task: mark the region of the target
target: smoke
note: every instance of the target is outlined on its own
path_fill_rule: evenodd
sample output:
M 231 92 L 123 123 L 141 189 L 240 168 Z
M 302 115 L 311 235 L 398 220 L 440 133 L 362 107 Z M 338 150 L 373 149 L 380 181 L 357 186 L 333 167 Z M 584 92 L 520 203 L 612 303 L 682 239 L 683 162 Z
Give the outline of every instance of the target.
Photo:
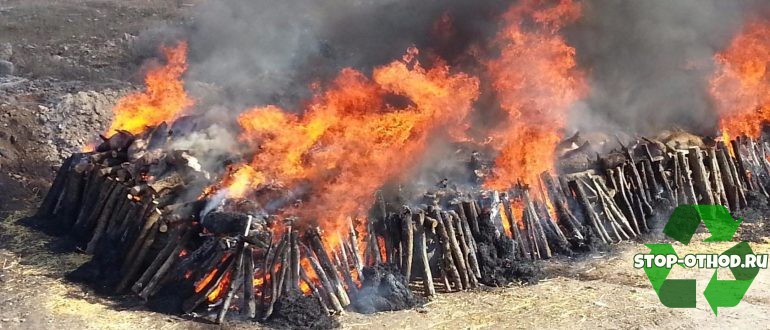
M 511 1 L 489 0 L 471 2 L 459 0 L 445 1 L 371 0 L 349 1 L 338 0 L 326 1 L 298 0 L 273 1 L 265 0 L 231 0 L 227 1 L 208 1 L 197 7 L 194 17 L 181 34 L 178 28 L 169 28 L 167 35 L 182 35 L 190 41 L 190 66 L 187 79 L 212 83 L 224 89 L 221 102 L 235 109 L 257 105 L 274 104 L 290 109 L 309 96 L 308 85 L 312 82 L 325 80 L 338 73 L 341 68 L 350 67 L 367 72 L 374 66 L 384 64 L 400 57 L 408 47 L 414 45 L 422 49 L 429 49 L 451 63 L 466 55 L 468 46 L 495 32 L 495 17 L 504 11 Z M 443 15 L 451 16 L 451 43 L 437 34 L 437 24 Z M 161 41 L 156 30 L 148 36 Z
M 572 112 L 571 124 L 575 128 L 585 130 L 603 129 L 642 133 L 653 133 L 676 126 L 701 134 L 714 134 L 717 119 L 708 94 L 708 79 L 714 68 L 713 55 L 728 44 L 732 36 L 740 29 L 747 9 L 755 6 L 752 1 L 687 0 L 668 1 L 664 0 L 632 1 L 592 0 L 583 2 L 583 17 L 567 33 L 568 41 L 575 47 L 579 65 L 589 70 L 590 82 L 590 94 L 584 102 L 586 107 Z

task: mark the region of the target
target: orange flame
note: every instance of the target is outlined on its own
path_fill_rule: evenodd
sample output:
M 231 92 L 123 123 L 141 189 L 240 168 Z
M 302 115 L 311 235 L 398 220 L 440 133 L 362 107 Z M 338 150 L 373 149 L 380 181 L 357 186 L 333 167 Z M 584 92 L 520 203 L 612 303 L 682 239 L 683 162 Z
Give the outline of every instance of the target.
M 516 221 L 517 226 L 521 230 L 525 230 L 526 228 L 524 221 L 523 214 L 524 216 L 524 210 L 525 206 L 523 200 L 520 198 L 514 198 L 510 200 L 511 210 Z
M 507 237 L 513 237 L 510 219 L 508 217 L 505 211 L 503 204 L 502 203 L 499 205 L 499 209 L 498 211 L 501 216 L 503 228 L 504 228 L 504 232 Z
M 714 57 L 718 67 L 717 71 L 710 80 L 710 90 L 715 102 L 720 117 L 720 127 L 724 136 L 728 137 L 724 142 L 729 143 L 729 134 L 746 135 L 757 138 L 761 135 L 762 125 L 770 119 L 770 63 L 770 21 L 765 20 L 761 21 L 757 20 L 746 25 L 743 31 L 733 39 L 729 47 Z
M 535 0 L 523 0 L 516 4 L 503 16 L 506 26 L 497 36 L 496 41 L 501 50 L 500 56 L 486 63 L 487 71 L 491 77 L 493 87 L 497 93 L 501 108 L 507 112 L 508 120 L 493 136 L 500 141 L 501 151 L 495 163 L 495 173 L 484 183 L 488 188 L 501 189 L 510 187 L 519 181 L 534 185 L 539 174 L 552 169 L 555 158 L 555 148 L 561 137 L 561 131 L 566 125 L 566 113 L 572 104 L 586 92 L 587 86 L 584 75 L 576 66 L 575 49 L 567 44 L 559 32 L 563 26 L 578 19 L 581 14 L 581 6 L 571 0 L 561 0 L 553 6 L 553 1 Z
M 118 100 L 117 104 L 113 110 L 115 116 L 107 134 L 111 135 L 121 129 L 133 133 L 140 133 L 148 126 L 153 126 L 165 121 L 170 121 L 176 118 L 187 108 L 194 104 L 193 100 L 185 94 L 184 85 L 181 77 L 187 68 L 186 60 L 187 42 L 181 42 L 174 47 L 160 47 L 166 59 L 166 65 L 150 70 L 145 77 L 146 91 L 138 92 L 127 95 Z
M 387 258 L 386 244 L 384 238 L 381 236 L 376 236 L 377 241 L 380 255 L 381 256 L 381 260 L 385 263 L 388 261 Z
M 316 274 L 310 263 L 310 261 L 306 258 L 302 258 L 300 264 L 300 265 L 304 270 L 308 277 L 313 283 L 315 285 L 320 285 L 320 280 Z M 300 288 L 305 295 L 309 294 L 311 290 L 309 285 L 303 281 L 300 282 Z
M 252 161 L 237 172 L 243 179 L 235 180 L 229 185 L 231 196 L 259 188 L 268 177 L 280 186 L 293 187 L 306 183 L 311 189 L 301 208 L 286 212 L 304 219 L 318 219 L 323 229 L 332 232 L 347 230 L 346 215 L 365 213 L 364 208 L 371 204 L 375 191 L 389 180 L 400 177 L 415 163 L 426 147 L 429 139 L 442 128 L 463 123 L 478 93 L 478 79 L 461 73 L 453 74 L 445 64 L 426 70 L 416 60 L 417 48 L 410 48 L 403 59 L 374 69 L 371 79 L 352 69 L 345 69 L 323 90 L 319 89 L 315 97 L 309 102 L 302 115 L 291 114 L 275 106 L 256 108 L 241 114 L 238 121 L 243 129 L 240 139 L 245 143 L 259 147 Z
M 218 268 L 214 268 L 205 276 L 195 284 L 194 288 L 194 292 L 198 293 L 200 292 L 211 282 L 218 272 Z
M 230 283 L 232 271 L 228 271 L 223 277 L 214 290 L 211 291 L 207 296 L 207 300 L 210 302 L 214 302 L 218 300 L 221 296 L 221 295 L 225 293 Z

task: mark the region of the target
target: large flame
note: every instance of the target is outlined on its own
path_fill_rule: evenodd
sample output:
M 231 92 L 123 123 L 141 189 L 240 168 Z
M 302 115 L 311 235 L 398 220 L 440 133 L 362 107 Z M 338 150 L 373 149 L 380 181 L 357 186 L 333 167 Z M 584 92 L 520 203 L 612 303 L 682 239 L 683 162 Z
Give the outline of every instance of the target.
M 241 196 L 247 191 L 257 189 L 269 178 L 271 182 L 289 188 L 301 186 L 310 187 L 302 207 L 288 212 L 307 220 L 318 220 L 325 230 L 332 232 L 345 232 L 347 228 L 346 216 L 360 214 L 372 203 L 375 192 L 385 183 L 406 173 L 425 151 L 429 138 L 439 135 L 441 129 L 463 123 L 478 93 L 478 79 L 464 74 L 452 74 L 446 65 L 438 65 L 430 69 L 422 68 L 416 60 L 417 49 L 411 47 L 403 59 L 374 69 L 371 79 L 354 69 L 345 69 L 323 90 L 318 90 L 301 115 L 292 114 L 274 106 L 261 107 L 242 113 L 237 120 L 243 129 L 241 139 L 257 150 L 251 162 L 235 172 L 239 179 L 229 183 L 230 196 Z
M 729 140 L 729 134 L 746 135 L 757 138 L 761 133 L 762 125 L 770 119 L 770 53 L 770 21 L 765 20 L 753 22 L 745 26 L 744 30 L 734 38 L 728 48 L 714 57 L 719 68 L 710 81 L 710 90 L 715 102 L 720 118 L 720 127 L 725 137 Z
M 166 59 L 166 64 L 150 70 L 145 77 L 146 91 L 129 94 L 120 99 L 114 109 L 114 119 L 106 134 L 113 135 L 118 129 L 136 133 L 143 131 L 145 127 L 157 125 L 164 121 L 170 121 L 178 117 L 183 110 L 193 105 L 193 100 L 186 94 L 181 76 L 187 69 L 186 57 L 187 49 L 187 42 L 181 42 L 174 47 L 160 47 Z
M 495 40 L 500 49 L 500 56 L 486 63 L 487 71 L 498 97 L 501 108 L 507 112 L 508 122 L 493 134 L 501 150 L 495 164 L 495 173 L 485 183 L 486 187 L 500 189 L 508 188 L 520 181 L 530 184 L 536 184 L 539 173 L 553 169 L 556 145 L 562 137 L 561 131 L 566 125 L 566 114 L 571 105 L 581 97 L 587 89 L 584 73 L 576 67 L 575 49 L 569 45 L 559 33 L 563 26 L 578 19 L 582 13 L 580 5 L 570 0 L 553 1 L 535 0 L 524 0 L 512 6 L 504 16 L 505 27 L 500 31 Z

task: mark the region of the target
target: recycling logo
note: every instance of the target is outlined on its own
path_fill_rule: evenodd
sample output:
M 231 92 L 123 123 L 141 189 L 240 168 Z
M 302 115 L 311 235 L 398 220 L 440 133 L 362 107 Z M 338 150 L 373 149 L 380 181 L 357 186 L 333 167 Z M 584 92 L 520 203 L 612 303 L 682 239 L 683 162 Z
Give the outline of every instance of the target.
M 647 254 L 636 255 L 634 262 L 636 267 L 643 268 L 662 304 L 672 308 L 696 308 L 696 279 L 667 279 L 669 274 L 674 266 L 706 268 L 715 270 L 702 294 L 716 315 L 719 307 L 734 307 L 742 300 L 761 268 L 767 268 L 767 255 L 756 255 L 746 241 L 741 241 L 720 254 L 690 254 L 680 258 L 672 245 L 667 243 L 645 245 L 652 250 Z M 685 245 L 689 244 L 701 222 L 704 223 L 710 235 L 705 242 L 730 242 L 743 219 L 733 219 L 726 207 L 719 205 L 681 205 L 675 209 L 663 231 L 669 237 Z M 729 268 L 735 279 L 719 279 L 717 275 L 718 268 Z

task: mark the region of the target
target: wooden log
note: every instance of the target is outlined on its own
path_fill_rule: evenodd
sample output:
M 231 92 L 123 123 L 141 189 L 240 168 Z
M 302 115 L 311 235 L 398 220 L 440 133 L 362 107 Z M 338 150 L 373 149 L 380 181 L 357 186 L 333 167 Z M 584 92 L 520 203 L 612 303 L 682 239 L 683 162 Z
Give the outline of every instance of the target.
M 83 233 L 84 232 L 90 231 L 87 221 L 90 214 L 97 205 L 97 202 L 101 196 L 101 192 L 104 186 L 105 178 L 101 176 L 100 177 L 96 171 L 90 171 L 86 185 L 83 191 L 82 206 L 81 206 L 73 226 L 73 232 Z
M 423 279 L 424 295 L 428 297 L 436 296 L 435 287 L 433 283 L 433 279 L 427 254 L 427 247 L 426 226 L 425 222 L 426 218 L 424 210 L 420 210 L 412 216 L 415 223 L 415 234 L 417 241 L 417 251 L 419 255 L 423 272 Z
M 166 175 L 161 178 L 155 180 L 147 185 L 152 191 L 156 195 L 161 195 L 168 191 L 172 191 L 176 189 L 185 185 L 185 181 L 183 175 L 178 171 L 174 171 Z
M 527 188 L 524 192 L 524 197 L 525 207 L 529 214 L 530 225 L 532 226 L 532 235 L 534 238 L 537 245 L 538 250 L 538 254 L 540 258 L 552 258 L 552 253 L 548 245 L 546 237 L 540 222 L 540 217 L 537 212 L 535 208 L 532 200 L 529 194 L 529 190 Z
M 748 189 L 741 176 L 736 165 L 735 159 L 729 156 L 727 148 L 723 148 L 722 151 L 724 154 L 728 164 L 734 182 L 737 188 L 739 203 L 741 208 L 748 206 L 745 194 L 746 190 Z
M 649 187 L 651 191 L 656 197 L 660 195 L 664 190 L 661 186 L 661 184 L 657 182 L 657 179 L 654 172 L 651 161 L 648 159 L 642 159 L 641 161 L 642 167 L 646 176 Z
M 135 246 L 124 261 L 121 271 L 124 275 L 114 291 L 117 293 L 121 293 L 128 285 L 137 276 L 141 266 L 144 264 L 144 260 L 150 248 L 154 242 L 157 233 L 158 224 L 155 220 L 159 217 L 151 217 L 145 224 L 146 231 L 144 231 L 144 237 L 143 237 L 135 242 Z
M 401 271 L 408 282 L 411 278 L 411 273 L 413 260 L 414 242 L 413 214 L 410 208 L 405 205 L 401 214 L 402 220 L 401 222 L 402 226 L 402 246 Z
M 468 289 L 470 285 L 470 281 L 469 277 L 473 277 L 469 271 L 466 264 L 465 255 L 462 250 L 457 238 L 457 232 L 454 226 L 454 221 L 450 213 L 441 210 L 441 220 L 446 230 L 446 231 L 450 245 L 453 261 L 459 273 L 463 289 Z
M 332 252 L 332 257 L 337 267 L 337 271 L 341 274 L 347 288 L 347 292 L 349 297 L 356 297 L 358 293 L 358 288 L 352 277 L 350 273 L 351 270 L 348 264 L 347 266 L 335 249 Z
M 244 251 L 244 264 L 243 271 L 244 281 L 243 288 L 244 290 L 241 310 L 243 315 L 244 315 L 249 319 L 253 319 L 256 315 L 256 299 L 254 285 L 254 271 L 255 269 L 253 257 L 253 246 L 247 246 Z
M 608 169 L 607 174 L 608 177 L 612 183 L 616 190 L 615 201 L 619 203 L 619 208 L 627 221 L 632 226 L 631 231 L 639 235 L 641 232 L 631 201 L 629 199 L 629 195 L 626 186 L 620 177 L 623 170 L 619 168 L 618 170 Z
M 343 311 L 343 306 L 335 293 L 336 289 L 332 284 L 329 278 L 317 258 L 313 254 L 313 253 L 307 246 L 301 245 L 306 258 L 310 261 L 311 266 L 321 283 L 323 288 L 326 293 L 326 297 L 329 301 L 329 305 L 335 312 L 340 313 Z
M 447 274 L 448 279 L 456 290 L 462 290 L 464 289 L 460 274 L 454 262 L 452 249 L 444 222 L 439 210 L 429 208 L 429 212 L 435 216 L 435 218 L 425 217 L 437 223 L 436 231 L 439 236 L 439 241 L 442 253 L 442 261 L 441 266 L 443 274 Z M 452 291 L 452 287 L 447 287 L 447 291 Z
M 479 236 L 480 232 L 478 220 L 478 213 L 474 205 L 473 201 L 462 201 L 461 204 L 467 220 L 473 235 L 475 236 Z
M 357 234 L 353 225 L 352 220 L 349 216 L 347 219 L 348 220 L 349 234 L 350 242 L 350 246 L 352 250 L 352 258 L 357 271 L 361 279 L 363 279 L 363 274 L 362 270 L 363 268 L 363 264 L 361 259 L 361 255 L 358 246 L 358 241 Z
M 291 278 L 291 284 L 295 290 L 299 291 L 300 271 L 300 262 L 299 239 L 299 233 L 296 229 L 291 232 L 290 243 L 290 252 Z
M 540 194 L 540 198 L 542 202 L 542 207 L 544 216 L 541 220 L 540 226 L 546 234 L 546 240 L 549 245 L 553 244 L 554 246 L 559 248 L 562 251 L 566 252 L 570 251 L 569 245 L 570 245 L 566 237 L 558 225 L 554 216 L 558 217 L 557 209 L 553 205 L 553 201 L 546 195 L 541 175 L 538 179 L 538 189 Z M 554 235 L 553 241 L 550 240 L 548 234 Z M 552 247 L 551 250 L 555 250 Z
M 245 238 L 248 234 L 251 228 L 251 224 L 253 219 L 249 214 L 242 234 L 238 240 L 235 255 L 235 263 L 233 267 L 229 288 L 216 319 L 216 323 L 221 324 L 229 310 L 233 298 L 239 287 L 243 282 L 242 277 L 244 273 L 243 268 L 245 256 L 244 253 L 246 250 L 247 244 Z M 248 275 L 253 277 L 253 272 Z M 248 258 L 251 258 L 250 253 Z
M 124 186 L 117 184 L 111 192 L 109 197 L 105 203 L 100 215 L 93 235 L 91 239 L 88 243 L 85 251 L 89 254 L 93 254 L 98 242 L 107 229 L 109 220 L 113 215 L 113 210 L 125 201 Z
M 116 226 L 115 230 L 113 233 L 113 237 L 117 237 L 121 243 L 125 243 L 125 239 L 126 239 L 131 229 L 142 224 L 145 220 L 144 216 L 148 207 L 151 205 L 150 200 L 144 200 L 137 203 L 131 203 L 131 206 L 128 210 L 120 226 Z
M 441 273 L 441 277 L 443 285 L 445 289 L 445 292 L 452 292 L 451 286 L 449 281 L 446 269 L 442 268 L 440 268 Z
M 61 228 L 69 230 L 74 225 L 82 204 L 83 190 L 85 182 L 84 174 L 71 170 L 68 173 L 68 178 L 66 182 L 65 187 L 60 200 L 60 207 L 57 209 L 56 214 L 59 219 Z
M 560 191 L 559 187 L 554 181 L 551 175 L 545 170 L 540 176 L 540 177 L 550 200 L 555 209 L 559 223 L 563 225 L 568 231 L 570 235 L 578 240 L 584 240 L 581 233 L 582 227 L 579 220 L 574 215 L 570 209 L 567 200 L 562 191 Z
M 474 263 L 470 258 L 475 258 L 467 240 L 465 236 L 466 234 L 462 224 L 463 220 L 454 210 L 448 212 L 453 223 L 452 223 L 459 246 L 464 259 L 464 267 L 468 277 L 469 288 L 476 288 L 478 285 L 478 280 L 475 274 Z
M 644 193 L 646 196 L 649 203 L 650 203 L 657 197 L 656 192 L 648 181 L 648 178 L 645 167 L 644 167 L 642 162 L 638 162 L 637 166 L 641 180 Z
M 153 209 L 142 226 L 136 239 L 124 259 L 123 265 L 119 268 L 121 273 L 125 273 L 129 272 L 129 268 L 133 264 L 135 259 L 137 259 L 137 254 L 142 250 L 145 243 L 144 241 L 152 234 L 153 238 L 158 230 L 158 226 L 154 226 L 160 218 L 160 211 Z
M 476 279 L 481 278 L 480 269 L 476 255 L 477 251 L 477 246 L 474 238 L 471 232 L 470 227 L 467 221 L 464 217 L 464 213 L 459 213 L 463 210 L 461 204 L 455 204 L 456 209 L 452 211 L 455 218 L 459 219 L 458 222 L 461 233 L 468 250 L 466 259 L 468 259 L 469 269 Z
M 603 180 L 595 177 L 592 179 L 603 201 L 608 210 L 615 220 L 616 224 L 628 237 L 628 238 L 637 236 L 640 232 L 635 232 L 629 221 L 612 198 L 609 188 L 605 184 Z
M 334 293 L 336 294 L 342 306 L 344 307 L 350 304 L 349 298 L 341 283 L 341 280 L 326 252 L 321 240 L 319 228 L 315 227 L 310 229 L 307 236 L 311 247 L 314 251 L 323 269 L 327 274 L 331 282 L 335 289 Z
M 629 161 L 627 165 L 628 169 L 627 173 L 631 179 L 631 182 L 634 186 L 635 193 L 638 197 L 641 203 L 643 212 L 649 215 L 653 214 L 652 206 L 650 204 L 650 200 L 649 191 L 645 191 L 641 176 L 639 173 L 639 169 L 636 165 L 636 161 L 631 151 L 622 144 L 621 145 L 622 149 Z
M 365 256 L 369 256 L 365 259 L 368 264 L 374 264 L 378 265 L 383 262 L 377 237 L 374 227 L 372 219 L 367 218 L 367 231 L 366 235 L 367 249 Z
M 598 216 L 595 212 L 590 202 L 586 193 L 583 185 L 579 179 L 569 183 L 571 188 L 582 205 L 583 206 L 584 214 L 588 215 L 588 219 L 590 224 L 594 230 L 596 236 L 600 238 L 604 244 L 608 244 L 609 242 L 607 238 L 606 233 L 600 229 L 599 224 L 600 220 Z
M 748 155 L 748 162 L 752 172 L 751 178 L 754 182 L 756 188 L 762 193 L 765 198 L 770 198 L 770 195 L 766 189 L 765 186 L 768 180 L 768 173 L 762 165 L 762 161 L 756 151 L 754 140 L 749 137 L 745 137 L 744 140 L 745 148 Z
M 611 204 L 614 204 L 597 180 L 596 177 L 590 177 L 591 181 L 597 193 L 597 202 L 601 207 L 609 225 L 616 237 L 618 241 L 626 240 L 630 239 L 630 235 L 624 231 L 620 224 L 619 225 L 620 220 L 616 216 L 616 214 L 612 212 L 611 208 Z
M 650 170 L 653 175 L 653 178 L 670 200 L 672 200 L 673 192 L 672 188 L 667 178 L 666 179 L 665 171 L 662 164 L 663 157 L 653 157 L 650 147 L 651 144 L 655 144 L 657 143 L 647 138 L 643 138 L 647 143 L 642 145 L 644 153 L 647 157 L 651 166 Z
M 313 295 L 319 302 L 322 308 L 327 314 L 331 314 L 331 311 L 328 306 L 323 297 L 313 282 L 309 277 L 304 269 L 300 267 L 300 276 L 301 280 L 305 282 L 310 289 Z
M 173 265 L 174 265 L 186 243 L 192 236 L 194 229 L 188 229 L 180 228 L 173 230 L 169 241 L 163 249 L 158 254 L 151 265 L 148 267 L 140 278 L 132 287 L 132 291 L 138 294 L 141 298 L 145 299 L 154 294 L 159 289 L 159 285 Z
M 350 275 L 351 271 L 355 271 L 360 279 L 361 277 L 362 273 L 359 273 L 357 267 L 351 263 L 352 248 L 351 249 L 349 241 L 343 238 L 341 233 L 337 232 L 339 243 L 340 241 L 340 253 L 341 259 L 344 269 L 347 269 L 348 275 Z
M 235 261 L 231 271 L 230 280 L 225 298 L 222 303 L 220 310 L 217 314 L 216 321 L 217 324 L 222 324 L 228 312 L 229 312 L 233 297 L 238 291 L 239 286 L 243 284 L 242 276 L 243 276 L 244 251 L 245 247 L 245 243 L 239 243 L 239 246 L 234 255 Z
M 185 314 L 189 314 L 203 302 L 220 284 L 224 278 L 233 272 L 233 267 L 236 259 L 234 255 L 231 255 L 217 265 L 217 271 L 213 279 L 207 283 L 203 289 L 185 300 L 182 305 L 182 309 Z
M 683 204 L 687 204 L 687 195 L 684 191 L 684 181 L 682 178 L 682 170 L 679 166 L 679 160 L 676 155 L 676 152 L 675 152 L 669 156 L 671 156 L 671 163 L 673 163 L 672 178 L 674 182 L 674 192 L 676 196 L 676 204 L 679 205 Z
M 275 267 L 271 267 L 272 270 L 271 275 L 271 293 L 269 302 L 261 320 L 265 321 L 272 315 L 276 301 L 284 292 L 283 288 L 286 277 L 288 265 L 289 246 L 291 246 L 290 231 L 287 231 L 285 235 L 287 242 L 281 250 L 277 251 L 276 259 L 280 261 L 280 267 L 278 271 L 275 271 Z
M 524 228 L 522 232 L 523 236 L 526 237 L 525 241 L 529 244 L 528 249 L 530 250 L 530 254 L 531 260 L 538 260 L 542 259 L 538 242 L 536 236 L 534 232 L 534 227 L 532 217 L 530 214 L 529 209 L 526 205 L 522 205 L 522 221 L 524 225 Z
M 735 211 L 741 208 L 739 197 L 739 188 L 734 181 L 734 175 L 728 163 L 727 156 L 723 149 L 718 146 L 716 151 L 714 150 L 715 155 L 720 172 L 720 176 L 722 180 L 722 184 L 724 187 L 728 202 L 731 211 Z
M 66 182 L 69 175 L 70 168 L 72 167 L 75 160 L 79 158 L 78 154 L 72 154 L 65 160 L 57 172 L 53 182 L 41 204 L 35 216 L 42 217 L 48 217 L 52 215 L 57 204 L 65 188 Z
M 756 189 L 746 168 L 744 161 L 743 155 L 741 154 L 741 150 L 739 141 L 737 139 L 730 142 L 734 152 L 736 172 L 739 176 L 746 189 L 752 191 Z
M 677 152 L 677 160 L 679 164 L 681 172 L 680 173 L 684 189 L 685 195 L 689 204 L 698 204 L 698 199 L 696 194 L 691 176 L 692 174 L 688 161 L 687 161 L 683 152 Z
M 262 299 L 262 305 L 265 306 L 271 304 L 272 298 L 274 296 L 280 295 L 280 291 L 278 291 L 278 282 L 284 278 L 280 274 L 276 264 L 279 263 L 281 258 L 289 243 L 289 232 L 285 230 L 279 241 L 275 247 L 270 250 L 267 256 L 265 267 L 266 272 L 270 276 L 263 282 Z M 265 318 L 263 312 L 263 319 Z
M 732 206 L 731 205 L 728 197 L 728 193 L 725 187 L 721 172 L 715 147 L 710 147 L 706 150 L 708 157 L 707 163 L 708 165 L 708 169 L 711 174 L 710 177 L 710 182 L 712 189 L 720 204 L 732 210 Z
M 117 229 L 123 222 L 130 208 L 132 208 L 136 203 L 126 197 L 126 192 L 127 190 L 125 186 L 120 186 L 124 196 L 118 198 L 118 204 L 114 209 L 107 223 L 107 228 L 105 231 L 105 235 L 112 237 Z
M 103 188 L 99 191 L 99 196 L 94 206 L 87 216 L 87 218 L 84 222 L 84 227 L 89 228 L 89 233 L 86 235 L 81 236 L 90 239 L 101 215 L 103 210 L 107 205 L 108 200 L 110 199 L 111 195 L 115 189 L 119 184 L 115 181 L 109 178 L 105 178 L 103 185 Z
M 519 257 L 520 258 L 528 260 L 531 258 L 531 249 L 529 245 L 529 241 L 520 229 L 518 221 L 513 213 L 513 209 L 508 195 L 507 193 L 503 199 L 502 197 L 502 207 L 507 219 L 509 219 L 512 236 L 515 246 L 515 250 Z
M 623 152 L 624 152 L 629 160 L 628 164 L 629 170 L 629 174 L 640 198 L 645 211 L 648 214 L 652 214 L 652 208 L 649 202 L 650 197 L 649 195 L 649 191 L 645 191 L 643 182 L 637 166 L 636 165 L 636 161 L 631 151 L 623 145 L 621 144 Z
M 711 186 L 709 182 L 708 174 L 706 171 L 702 154 L 700 148 L 696 146 L 689 147 L 689 152 L 687 156 L 689 166 L 692 172 L 692 179 L 695 189 L 699 192 L 700 198 L 698 202 L 702 204 L 715 204 L 716 202 Z

